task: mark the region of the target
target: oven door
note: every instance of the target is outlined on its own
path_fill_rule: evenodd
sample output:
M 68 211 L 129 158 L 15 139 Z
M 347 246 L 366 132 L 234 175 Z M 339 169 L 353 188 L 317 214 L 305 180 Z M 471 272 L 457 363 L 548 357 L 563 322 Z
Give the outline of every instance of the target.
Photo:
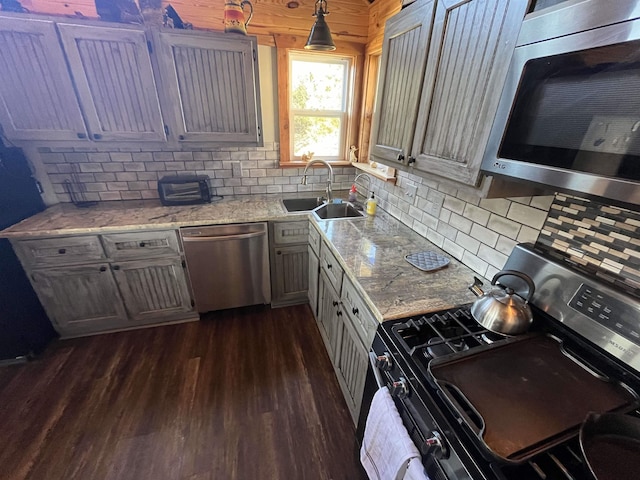
M 608 198 L 627 204 L 640 205 L 640 62 L 640 20 L 636 19 L 516 47 L 482 164 L 482 170 L 486 173 L 526 180 L 568 191 Z M 525 20 L 522 33 L 530 30 Z
M 404 425 L 422 456 L 422 463 L 430 480 L 466 480 L 486 478 L 477 471 L 475 476 L 469 473 L 455 452 L 451 450 L 443 432 L 431 414 L 423 399 L 426 394 L 399 354 L 388 349 L 378 332 L 377 333 L 370 352 L 370 360 L 366 378 L 362 405 L 357 430 L 358 445 L 361 446 L 367 417 L 374 394 L 380 388 L 385 387 L 389 389 Z

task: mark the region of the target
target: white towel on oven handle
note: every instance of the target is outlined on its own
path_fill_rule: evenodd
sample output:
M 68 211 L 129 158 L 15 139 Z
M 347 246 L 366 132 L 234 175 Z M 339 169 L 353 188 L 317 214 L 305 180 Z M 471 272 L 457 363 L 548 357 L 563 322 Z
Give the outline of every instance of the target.
M 406 472 L 402 480 L 429 480 L 429 478 L 426 474 L 422 462 L 420 458 L 412 458 L 409 462 Z
M 387 387 L 382 387 L 374 395 L 366 422 L 363 443 L 360 453 L 361 462 L 370 480 L 403 480 L 409 461 L 413 458 L 420 458 L 420 454 L 404 426 Z

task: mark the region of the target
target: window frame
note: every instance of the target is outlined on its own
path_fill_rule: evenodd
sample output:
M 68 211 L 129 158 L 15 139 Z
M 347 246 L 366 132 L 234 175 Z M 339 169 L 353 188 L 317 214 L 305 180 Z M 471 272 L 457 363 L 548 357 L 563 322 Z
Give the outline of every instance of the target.
M 347 108 L 344 142 L 340 159 L 327 161 L 333 165 L 350 165 L 349 158 L 349 146 L 358 144 L 360 121 L 360 113 L 362 93 L 358 86 L 362 85 L 365 45 L 348 42 L 335 41 L 337 49 L 332 52 L 313 53 L 303 49 L 306 38 L 298 37 L 292 35 L 274 34 L 277 56 L 277 78 L 280 161 L 280 167 L 299 167 L 307 164 L 301 157 L 295 158 L 292 153 L 292 116 L 290 112 L 290 96 L 291 92 L 290 75 L 290 55 L 295 54 L 342 57 L 349 59 L 351 65 L 348 79 L 350 83 L 348 87 L 349 101 Z
M 293 62 L 299 61 L 322 64 L 338 64 L 347 69 L 344 73 L 342 89 L 342 104 L 340 110 L 316 110 L 296 109 L 292 108 L 292 90 L 289 91 L 289 118 L 293 126 L 295 116 L 313 116 L 327 118 L 340 118 L 340 142 L 337 157 L 316 155 L 312 158 L 322 159 L 330 162 L 345 161 L 345 153 L 348 148 L 347 136 L 349 131 L 349 121 L 353 116 L 352 106 L 355 87 L 353 80 L 354 74 L 353 57 L 341 55 L 330 55 L 319 53 L 301 52 L 296 50 L 288 52 L 289 86 L 293 85 Z M 291 156 L 291 161 L 302 162 L 301 156 L 295 156 L 294 137 L 292 133 L 289 137 L 289 149 Z

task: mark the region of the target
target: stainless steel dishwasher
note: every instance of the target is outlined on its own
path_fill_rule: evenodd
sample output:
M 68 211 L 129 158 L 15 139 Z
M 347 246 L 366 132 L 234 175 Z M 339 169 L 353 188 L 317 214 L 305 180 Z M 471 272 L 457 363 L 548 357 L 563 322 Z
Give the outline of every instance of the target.
M 181 233 L 189 275 L 192 285 L 197 311 L 201 313 L 216 310 L 259 304 L 266 304 L 271 302 L 267 224 L 268 223 L 255 223 L 182 228 Z

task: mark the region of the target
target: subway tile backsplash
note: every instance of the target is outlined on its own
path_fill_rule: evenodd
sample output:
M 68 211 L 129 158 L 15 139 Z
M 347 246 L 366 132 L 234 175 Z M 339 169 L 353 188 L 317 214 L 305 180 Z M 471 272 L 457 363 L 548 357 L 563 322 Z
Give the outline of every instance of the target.
M 380 207 L 484 277 L 489 278 L 502 269 L 516 243 L 531 242 L 555 252 L 599 275 L 603 280 L 640 291 L 640 213 L 562 194 L 552 196 L 481 199 L 471 190 L 398 171 L 397 184 L 393 184 L 374 178 L 370 187 L 365 179 L 359 187 L 360 193 L 375 192 Z M 313 169 L 308 177 L 308 185 L 300 185 L 303 168 L 280 168 L 278 143 L 266 143 L 264 147 L 254 148 L 234 147 L 206 149 L 158 150 L 139 148 L 110 148 L 106 146 L 80 149 L 40 147 L 39 152 L 60 203 L 71 201 L 64 187 L 65 180 L 73 179 L 84 187 L 86 200 L 102 201 L 157 198 L 157 180 L 165 175 L 184 174 L 207 174 L 211 179 L 212 193 L 223 196 L 273 193 L 324 192 L 328 175 L 325 169 Z M 351 166 L 334 168 L 334 190 L 348 190 L 356 173 Z
M 301 185 L 303 168 L 280 168 L 278 143 L 266 143 L 264 147 L 241 148 L 237 147 L 172 151 L 148 151 L 132 148 L 110 150 L 106 147 L 95 148 L 89 149 L 40 148 L 39 153 L 59 202 L 71 202 L 70 197 L 65 188 L 65 182 L 70 180 L 80 184 L 86 201 L 102 201 L 158 198 L 157 180 L 166 175 L 185 174 L 207 174 L 211 179 L 212 193 L 216 195 L 242 195 L 276 193 L 312 192 L 323 192 L 326 186 L 327 170 L 318 168 L 310 170 L 307 185 Z M 352 167 L 334 167 L 334 190 L 348 189 L 355 174 Z

